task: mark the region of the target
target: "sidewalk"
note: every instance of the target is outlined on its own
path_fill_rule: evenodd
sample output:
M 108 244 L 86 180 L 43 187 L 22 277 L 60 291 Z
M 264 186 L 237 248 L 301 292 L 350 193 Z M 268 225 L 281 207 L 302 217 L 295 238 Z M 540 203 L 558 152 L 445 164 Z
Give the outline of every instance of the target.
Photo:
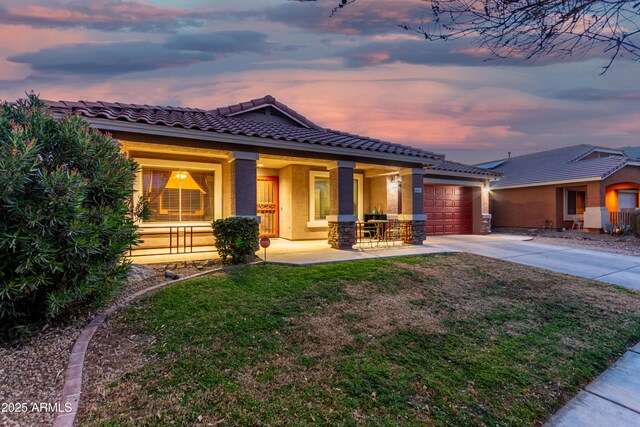
M 617 427 L 640 426 L 640 342 L 628 351 L 615 363 L 598 377 L 551 418 L 544 426 L 550 427 L 598 427 L 612 425 Z

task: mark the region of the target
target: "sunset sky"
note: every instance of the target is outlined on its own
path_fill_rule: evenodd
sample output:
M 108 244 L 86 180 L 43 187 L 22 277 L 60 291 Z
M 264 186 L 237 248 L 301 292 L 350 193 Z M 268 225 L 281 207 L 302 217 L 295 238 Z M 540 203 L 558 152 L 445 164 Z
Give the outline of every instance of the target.
M 270 94 L 321 126 L 425 148 L 447 155 L 448 159 L 472 163 L 504 157 L 509 150 L 515 155 L 580 143 L 617 147 L 640 144 L 640 64 L 622 57 L 605 75 L 598 75 L 608 59 L 601 52 L 592 52 L 589 58 L 580 57 L 522 62 L 517 60 L 485 60 L 489 57 L 470 40 L 450 42 L 428 42 L 399 28 L 398 24 L 418 22 L 429 13 L 423 0 L 359 0 L 330 19 L 330 10 L 338 0 L 307 2 L 279 0 L 245 0 L 223 1 L 199 0 L 164 1 L 82 0 L 3 0 L 0 6 L 0 99 L 13 100 L 32 90 L 47 99 L 104 101 L 183 106 L 211 109 Z

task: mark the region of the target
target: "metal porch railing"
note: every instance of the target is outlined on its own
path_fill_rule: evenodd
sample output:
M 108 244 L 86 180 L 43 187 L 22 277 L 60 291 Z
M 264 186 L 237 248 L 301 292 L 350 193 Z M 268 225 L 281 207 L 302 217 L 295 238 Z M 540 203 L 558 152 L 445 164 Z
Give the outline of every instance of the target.
M 167 225 L 149 225 L 140 228 L 141 245 L 137 246 L 131 246 L 129 250 L 129 256 L 132 257 L 156 255 L 163 255 L 187 253 L 198 253 L 207 252 L 211 250 L 210 248 L 204 249 L 201 247 L 194 245 L 194 238 L 201 236 L 210 236 L 213 240 L 212 231 L 212 227 L 207 225 L 200 226 L 194 225 L 171 226 Z M 152 237 L 163 237 L 167 239 L 168 246 L 149 248 L 144 248 L 144 239 Z

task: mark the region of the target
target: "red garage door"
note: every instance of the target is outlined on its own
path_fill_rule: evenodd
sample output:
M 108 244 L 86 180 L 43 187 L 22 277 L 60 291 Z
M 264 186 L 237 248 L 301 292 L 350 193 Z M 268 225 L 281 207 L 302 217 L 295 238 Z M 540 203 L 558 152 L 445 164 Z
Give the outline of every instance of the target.
M 472 187 L 435 185 L 425 185 L 425 213 L 427 214 L 426 231 L 426 235 L 459 234 L 471 234 L 473 230 L 472 221 Z

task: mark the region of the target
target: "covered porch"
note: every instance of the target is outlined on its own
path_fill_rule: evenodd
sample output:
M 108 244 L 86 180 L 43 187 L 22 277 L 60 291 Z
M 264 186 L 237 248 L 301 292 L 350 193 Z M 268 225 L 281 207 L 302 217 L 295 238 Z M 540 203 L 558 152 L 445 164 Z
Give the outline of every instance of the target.
M 260 221 L 260 235 L 292 241 L 320 240 L 337 249 L 349 249 L 365 242 L 371 247 L 384 245 L 390 240 L 418 245 L 424 240 L 425 226 L 423 182 L 424 169 L 419 165 L 385 161 L 379 163 L 294 156 L 287 153 L 268 153 L 252 151 L 232 151 L 179 146 L 168 140 L 164 143 L 121 139 L 123 149 L 141 165 L 134 189 L 134 203 L 143 198 L 147 200 L 151 214 L 149 219 L 139 222 L 142 242 L 131 250 L 129 255 L 137 260 L 175 255 L 179 258 L 205 259 L 213 248 L 211 222 L 216 219 L 236 216 L 255 217 Z
M 584 211 L 584 227 L 592 231 L 604 229 L 609 225 L 613 227 L 625 227 L 630 225 L 631 216 L 640 206 L 640 183 L 632 181 L 606 180 L 588 184 L 586 191 L 586 208 Z

